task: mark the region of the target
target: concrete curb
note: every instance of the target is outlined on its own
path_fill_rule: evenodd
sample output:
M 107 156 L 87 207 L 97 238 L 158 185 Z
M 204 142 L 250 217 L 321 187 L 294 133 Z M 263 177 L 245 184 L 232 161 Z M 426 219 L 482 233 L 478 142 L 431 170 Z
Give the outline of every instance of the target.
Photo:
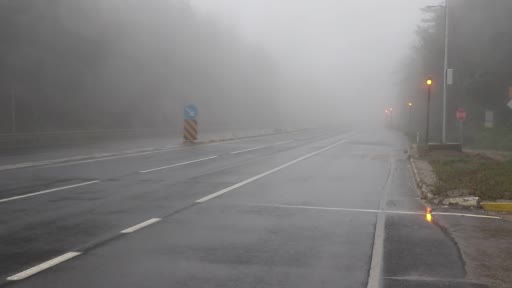
M 410 161 L 419 196 L 428 203 L 432 205 L 442 205 L 451 206 L 453 205 L 466 208 L 480 208 L 480 198 L 471 196 L 457 197 L 446 197 L 438 196 L 434 195 L 430 190 L 429 192 L 428 186 L 421 178 L 416 167 L 415 160 L 410 154 L 409 157 L 409 161 Z M 409 147 L 409 151 L 413 151 L 413 147 Z
M 502 212 L 512 212 L 512 202 L 506 202 L 502 203 L 498 202 L 483 202 L 482 204 L 481 202 L 481 206 L 485 211 Z
M 428 191 L 425 184 L 421 179 L 417 170 L 414 158 L 413 158 L 410 154 L 408 158 L 411 165 L 413 172 L 414 179 L 415 181 L 419 196 L 423 199 L 430 200 L 433 196 L 434 198 L 433 194 Z M 412 147 L 410 147 L 408 151 L 412 151 Z

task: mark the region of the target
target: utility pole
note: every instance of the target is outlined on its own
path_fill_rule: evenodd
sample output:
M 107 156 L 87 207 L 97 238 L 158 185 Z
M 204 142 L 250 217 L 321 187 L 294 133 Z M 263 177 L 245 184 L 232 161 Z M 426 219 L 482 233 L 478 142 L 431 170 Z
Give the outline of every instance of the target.
M 449 40 L 448 36 L 449 28 L 448 30 L 449 25 L 448 8 L 448 0 L 445 0 L 445 25 L 444 56 L 444 70 L 443 93 L 443 106 L 442 129 L 442 144 L 446 143 L 446 132 L 447 112 L 447 82 L 448 60 L 448 40 Z

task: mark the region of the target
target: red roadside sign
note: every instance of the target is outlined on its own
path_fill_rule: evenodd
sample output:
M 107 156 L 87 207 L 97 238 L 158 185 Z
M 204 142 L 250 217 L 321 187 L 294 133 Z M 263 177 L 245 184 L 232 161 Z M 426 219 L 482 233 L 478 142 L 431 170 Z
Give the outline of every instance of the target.
M 465 120 L 467 115 L 466 111 L 462 108 L 460 108 L 456 110 L 456 116 L 457 120 L 462 121 L 464 121 Z

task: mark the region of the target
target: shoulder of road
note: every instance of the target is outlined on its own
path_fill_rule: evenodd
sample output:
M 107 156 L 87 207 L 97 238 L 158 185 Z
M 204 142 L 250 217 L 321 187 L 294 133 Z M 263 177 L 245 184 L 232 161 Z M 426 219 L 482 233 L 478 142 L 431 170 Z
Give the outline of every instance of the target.
M 411 165 L 420 196 L 431 206 L 436 216 L 436 220 L 457 243 L 465 262 L 469 280 L 475 280 L 485 283 L 491 287 L 508 287 L 512 281 L 510 270 L 512 266 L 512 254 L 508 244 L 512 236 L 512 200 L 489 200 L 489 195 L 495 194 L 481 194 L 477 197 L 471 194 L 469 187 L 464 185 L 472 181 L 461 175 L 466 172 L 467 177 L 474 177 L 477 172 L 469 173 L 464 169 L 471 169 L 473 162 L 478 162 L 478 165 L 492 166 L 496 169 L 504 170 L 508 169 L 509 165 L 503 165 L 504 159 L 497 159 L 485 156 L 485 154 L 472 152 L 463 154 L 448 152 L 436 152 L 436 155 L 420 156 L 416 153 L 415 147 L 411 147 Z M 472 213 L 486 217 L 451 217 L 449 215 L 460 213 L 462 208 L 464 213 Z M 500 216 L 501 221 L 490 221 L 487 217 Z M 501 177 L 502 173 L 498 172 L 496 178 Z M 480 202 L 483 196 L 484 201 Z

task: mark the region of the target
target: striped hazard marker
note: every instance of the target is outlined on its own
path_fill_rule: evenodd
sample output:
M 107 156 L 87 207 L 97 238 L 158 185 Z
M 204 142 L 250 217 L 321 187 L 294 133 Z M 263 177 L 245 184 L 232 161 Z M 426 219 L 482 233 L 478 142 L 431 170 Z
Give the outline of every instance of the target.
M 196 141 L 197 139 L 198 129 L 198 125 L 197 120 L 193 119 L 186 119 L 184 123 L 184 140 L 190 142 Z

